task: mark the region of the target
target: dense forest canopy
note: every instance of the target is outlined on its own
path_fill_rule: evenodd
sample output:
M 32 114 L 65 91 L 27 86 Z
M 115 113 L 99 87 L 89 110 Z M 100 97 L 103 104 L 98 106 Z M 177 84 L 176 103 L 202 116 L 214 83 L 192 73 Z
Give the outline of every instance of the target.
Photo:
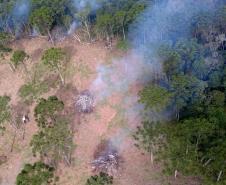
M 151 51 L 144 50 L 147 56 L 154 56 L 161 65 L 161 74 L 154 79 L 151 83 L 140 92 L 140 102 L 145 104 L 146 111 L 156 111 L 160 113 L 170 112 L 171 116 L 169 121 L 163 121 L 160 123 L 156 123 L 147 118 L 139 129 L 134 138 L 138 140 L 140 145 L 163 162 L 165 166 L 165 172 L 177 176 L 178 172 L 187 175 L 198 176 L 204 184 L 226 184 L 226 153 L 225 149 L 226 137 L 226 103 L 225 99 L 226 91 L 226 57 L 225 53 L 226 35 L 226 29 L 225 25 L 226 19 L 226 10 L 225 5 L 216 3 L 214 11 L 208 11 L 202 10 L 189 15 L 182 13 L 182 18 L 175 17 L 176 14 L 168 13 L 167 25 L 161 17 L 157 24 L 168 26 L 163 29 L 170 29 L 163 32 L 162 39 L 156 48 L 153 55 L 153 45 Z M 147 36 L 145 42 L 148 44 L 157 42 L 152 37 Z M 182 19 L 190 18 L 185 22 L 180 22 Z M 145 46 L 145 43 L 140 44 Z
M 140 103 L 144 104 L 146 113 L 157 112 L 164 116 L 167 111 L 171 118 L 163 119 L 155 123 L 151 117 L 145 117 L 143 123 L 138 129 L 134 137 L 138 141 L 137 145 L 148 151 L 154 159 L 159 159 L 164 165 L 164 171 L 176 177 L 178 173 L 199 177 L 200 181 L 205 184 L 217 184 L 222 185 L 226 184 L 226 4 L 223 0 L 209 1 L 205 4 L 200 1 L 180 0 L 186 5 L 177 11 L 173 1 L 149 0 L 97 0 L 93 1 L 65 0 L 0 0 L 0 54 L 12 51 L 7 46 L 14 38 L 35 34 L 48 36 L 52 41 L 52 33 L 56 27 L 61 27 L 66 34 L 76 28 L 83 34 L 88 41 L 100 38 L 109 42 L 115 38 L 133 41 L 129 43 L 144 54 L 144 59 L 147 64 L 154 63 L 156 67 L 154 78 L 148 79 L 149 83 L 139 93 Z M 58 112 L 62 111 L 64 104 L 54 97 L 47 100 L 41 99 L 35 110 L 35 114 L 40 130 L 34 137 L 31 144 L 34 152 L 52 159 L 55 164 L 64 157 L 70 165 L 70 157 L 73 147 L 71 133 L 67 126 L 67 120 L 61 118 L 60 114 L 55 118 Z M 46 51 L 42 59 L 43 63 L 59 73 L 63 86 L 64 82 L 60 68 L 65 59 L 65 54 L 61 49 L 52 48 Z M 0 128 L 3 127 L 3 123 L 11 117 L 8 111 L 9 97 L 2 97 Z M 16 51 L 11 60 L 15 67 L 24 61 L 27 56 L 23 51 Z M 103 176 L 93 176 L 88 182 L 100 180 Z M 27 178 L 23 171 L 17 179 Z M 32 173 L 37 167 L 28 166 Z M 69 149 L 65 155 L 64 151 L 66 145 Z M 46 126 L 47 120 L 51 120 L 51 124 Z M 52 177 L 52 173 L 48 172 L 48 178 Z M 52 140 L 53 146 L 47 140 Z M 64 138 L 59 142 L 58 137 Z M 173 6 L 176 10 L 171 11 Z
M 77 25 L 84 27 L 84 31 L 91 40 L 91 35 L 100 35 L 104 37 L 109 37 L 115 35 L 121 35 L 125 38 L 129 25 L 134 21 L 138 14 L 142 12 L 147 5 L 147 2 L 140 0 L 121 0 L 117 1 L 99 0 L 92 1 L 78 0 L 38 0 L 2 0 L 0 3 L 0 31 L 11 33 L 12 35 L 19 36 L 26 30 L 27 34 L 31 34 L 35 31 L 39 34 L 49 34 L 56 27 L 61 27 L 66 30 L 70 30 L 70 27 Z

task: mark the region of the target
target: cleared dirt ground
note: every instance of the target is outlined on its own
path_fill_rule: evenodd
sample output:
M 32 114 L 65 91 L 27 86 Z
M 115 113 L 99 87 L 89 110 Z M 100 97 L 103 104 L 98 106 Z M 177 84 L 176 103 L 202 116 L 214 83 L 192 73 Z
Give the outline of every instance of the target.
M 73 156 L 73 163 L 70 168 L 61 163 L 57 173 L 60 178 L 59 185 L 84 185 L 88 177 L 93 174 L 90 163 L 92 162 L 94 152 L 98 144 L 105 139 L 112 139 L 117 142 L 120 154 L 123 159 L 118 175 L 114 179 L 114 185 L 163 185 L 167 180 L 161 174 L 160 168 L 156 165 L 152 166 L 150 162 L 150 156 L 139 150 L 134 146 L 134 142 L 132 135 L 136 128 L 140 123 L 139 119 L 126 120 L 124 114 L 130 106 L 122 105 L 123 100 L 129 94 L 113 94 L 104 101 L 97 104 L 93 113 L 87 115 L 83 115 L 74 121 L 73 126 L 75 130 L 74 139 L 76 146 Z M 120 57 L 121 53 L 116 50 L 112 51 L 105 48 L 103 43 L 85 44 L 79 44 L 71 38 L 57 44 L 56 47 L 62 47 L 70 54 L 70 68 L 66 82 L 71 84 L 79 92 L 89 88 L 92 82 L 96 77 L 96 69 L 98 65 L 108 63 L 116 56 Z M 39 159 L 32 157 L 31 150 L 29 144 L 32 136 L 37 130 L 33 115 L 34 104 L 30 107 L 30 121 L 27 125 L 25 139 L 23 140 L 20 134 L 17 135 L 14 149 L 11 153 L 10 149 L 14 133 L 13 129 L 8 125 L 4 136 L 0 136 L 0 155 L 8 155 L 8 162 L 0 166 L 0 185 L 14 185 L 16 177 L 25 163 L 31 163 Z M 18 94 L 18 89 L 25 83 L 26 78 L 21 69 L 13 73 L 7 64 L 0 64 L 0 95 L 8 94 L 11 98 L 11 104 L 14 105 L 19 101 Z M 40 62 L 43 51 L 52 46 L 43 38 L 34 38 L 32 39 L 24 39 L 17 41 L 13 44 L 13 48 L 24 49 L 30 55 L 29 68 L 36 63 Z M 135 98 L 140 87 L 135 86 L 130 90 L 129 95 Z M 53 88 L 49 93 L 45 94 L 44 97 L 55 94 L 58 90 Z

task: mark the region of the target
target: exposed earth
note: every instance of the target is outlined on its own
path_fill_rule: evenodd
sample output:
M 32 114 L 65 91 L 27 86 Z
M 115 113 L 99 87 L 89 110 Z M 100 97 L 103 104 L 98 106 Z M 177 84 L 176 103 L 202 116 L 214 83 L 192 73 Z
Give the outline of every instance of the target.
M 73 155 L 73 164 L 69 167 L 64 164 L 60 164 L 56 174 L 61 178 L 57 184 L 62 185 L 84 185 L 88 177 L 93 174 L 91 164 L 96 148 L 101 141 L 108 139 L 112 140 L 117 146 L 121 157 L 123 161 L 120 165 L 119 171 L 114 179 L 114 185 L 161 185 L 168 184 L 170 178 L 163 177 L 161 173 L 161 168 L 156 164 L 151 164 L 150 156 L 136 147 L 132 135 L 136 128 L 140 123 L 140 119 L 135 117 L 129 121 L 125 115 L 131 105 L 123 105 L 123 101 L 128 94 L 135 99 L 140 88 L 139 85 L 135 85 L 125 94 L 114 93 L 108 97 L 103 101 L 97 103 L 93 112 L 89 114 L 76 114 L 77 118 L 74 119 L 73 127 L 74 131 L 74 142 L 76 145 Z M 70 69 L 65 83 L 69 84 L 78 92 L 85 90 L 90 88 L 91 84 L 97 76 L 96 69 L 99 65 L 107 65 L 114 58 L 120 58 L 123 54 L 116 49 L 110 50 L 106 48 L 103 43 L 99 42 L 88 44 L 81 44 L 70 38 L 56 44 L 56 47 L 63 47 L 70 55 Z M 0 135 L 0 155 L 7 155 L 7 162 L 0 166 L 0 185 L 14 185 L 17 175 L 23 167 L 25 163 L 37 162 L 38 158 L 33 157 L 29 143 L 32 137 L 37 131 L 37 127 L 33 115 L 34 103 L 29 107 L 30 111 L 29 117 L 30 121 L 26 126 L 25 139 L 19 132 L 16 136 L 14 147 L 12 152 L 10 151 L 14 135 L 14 130 L 11 126 L 7 126 L 4 136 Z M 16 105 L 20 100 L 18 94 L 19 88 L 26 82 L 27 78 L 22 69 L 12 72 L 7 64 L 0 64 L 0 95 L 9 95 L 11 98 L 11 105 Z M 30 56 L 28 67 L 30 70 L 34 64 L 40 62 L 44 50 L 53 46 L 44 38 L 33 38 L 31 39 L 22 39 L 17 41 L 13 44 L 13 48 L 24 49 Z M 42 96 L 47 97 L 58 93 L 60 88 L 55 88 Z M 73 94 L 64 92 L 67 97 L 73 101 Z M 186 184 L 182 179 L 171 184 Z

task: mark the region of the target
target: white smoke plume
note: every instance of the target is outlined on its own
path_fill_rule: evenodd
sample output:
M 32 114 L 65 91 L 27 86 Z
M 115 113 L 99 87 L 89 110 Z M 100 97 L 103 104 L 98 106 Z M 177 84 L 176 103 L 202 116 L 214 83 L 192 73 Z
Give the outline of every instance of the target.
M 73 0 L 73 4 L 76 11 L 76 14 L 80 14 L 81 12 L 86 11 L 87 7 L 88 8 L 90 12 L 94 12 L 97 11 L 100 7 L 101 9 L 102 3 L 98 2 L 98 0 L 91 0 L 93 1 L 87 0 Z M 74 33 L 75 33 L 76 30 L 81 24 L 80 20 L 79 20 L 75 18 L 72 22 L 69 29 L 68 28 L 67 34 L 70 35 Z
M 129 55 L 119 60 L 113 60 L 112 64 L 108 65 L 101 65 L 97 67 L 97 72 L 98 76 L 92 84 L 90 90 L 95 94 L 95 98 L 98 100 L 102 100 L 110 96 L 114 93 L 126 93 L 131 85 L 135 84 L 136 83 L 142 83 L 142 84 L 146 82 L 152 78 L 152 73 L 154 68 L 151 64 L 147 64 L 142 61 L 144 60 L 141 56 L 137 55 L 135 51 Z
M 74 5 L 75 7 L 78 11 L 82 11 L 83 10 L 87 7 L 92 8 L 90 9 L 94 11 L 100 8 L 101 7 L 101 3 L 99 2 L 97 1 L 99 0 L 73 0 Z
M 13 9 L 12 8 L 10 23 L 14 29 L 15 31 L 15 35 L 18 36 L 21 34 L 23 25 L 25 25 L 27 23 L 30 11 L 30 0 L 18 0 L 15 5 Z
M 74 20 L 71 24 L 69 30 L 67 32 L 68 35 L 70 35 L 74 33 L 79 26 L 79 23 L 78 22 Z
M 214 11 L 215 3 L 217 1 L 209 0 L 204 1 L 202 0 L 165 0 L 148 7 L 130 28 L 129 39 L 132 43 L 133 48 L 130 54 L 119 60 L 113 60 L 112 64 L 108 65 L 101 65 L 97 67 L 97 72 L 98 74 L 96 79 L 92 84 L 90 89 L 94 94 L 97 100 L 102 100 L 110 96 L 115 93 L 121 93 L 126 95 L 131 86 L 138 84 L 145 85 L 149 82 L 163 75 L 162 69 L 157 52 L 159 47 L 163 44 L 171 44 L 182 38 L 190 38 L 190 31 L 193 17 L 201 12 L 207 12 Z M 130 104 L 126 109 L 125 118 L 128 122 L 139 122 L 141 119 L 141 113 L 144 107 L 137 102 L 138 97 L 128 97 L 122 100 L 122 104 Z M 119 148 L 121 149 L 122 141 L 127 137 L 131 130 L 130 128 L 123 128 L 116 136 L 112 138 L 112 142 Z M 170 116 L 165 113 L 163 115 L 151 113 L 153 121 L 163 120 L 163 116 Z
M 129 35 L 129 40 L 132 40 L 133 49 L 131 50 L 130 54 L 119 60 L 113 60 L 112 64 L 108 65 L 101 65 L 97 67 L 97 79 L 92 83 L 91 88 L 98 100 L 100 100 L 118 92 L 127 92 L 130 86 L 136 83 L 140 84 L 144 84 L 162 75 L 161 65 L 157 53 L 159 46 L 166 43 L 173 43 L 182 38 L 189 38 L 192 20 L 194 16 L 203 11 L 213 11 L 214 1 L 210 0 L 203 1 L 201 0 L 167 0 L 149 7 L 137 20 L 131 27 Z

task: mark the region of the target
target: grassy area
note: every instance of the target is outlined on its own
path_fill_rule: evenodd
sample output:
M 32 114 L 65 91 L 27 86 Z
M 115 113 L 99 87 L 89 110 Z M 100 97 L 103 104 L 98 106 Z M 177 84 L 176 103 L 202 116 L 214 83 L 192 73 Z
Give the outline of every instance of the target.
M 40 82 L 34 83 L 30 82 L 28 83 L 23 85 L 19 90 L 19 95 L 24 102 L 28 104 L 31 104 L 33 101 L 38 99 L 43 94 L 47 92 L 48 92 L 49 88 L 48 84 L 44 82 Z
M 93 73 L 89 66 L 88 65 L 81 62 L 80 61 L 77 65 L 76 63 L 75 69 L 75 73 L 79 74 L 82 80 L 83 79 L 88 79 Z

